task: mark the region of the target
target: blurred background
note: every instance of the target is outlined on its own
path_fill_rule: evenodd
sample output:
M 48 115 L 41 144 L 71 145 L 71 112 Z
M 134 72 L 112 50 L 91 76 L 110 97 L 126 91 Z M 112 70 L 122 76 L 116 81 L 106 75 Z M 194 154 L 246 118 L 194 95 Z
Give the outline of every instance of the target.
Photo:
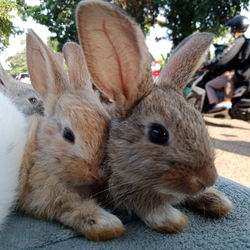
M 216 43 L 228 44 L 231 40 L 230 32 L 226 24 L 233 16 L 240 14 L 250 17 L 250 0 L 143 0 L 139 1 L 135 0 L 112 0 L 111 2 L 122 8 L 130 14 L 140 25 L 145 35 L 147 44 L 154 59 L 152 66 L 152 70 L 157 72 L 167 59 L 170 51 L 185 37 L 197 31 L 208 31 L 214 34 Z M 27 72 L 27 68 L 25 54 L 25 34 L 28 28 L 32 28 L 53 51 L 61 51 L 63 44 L 67 41 L 77 41 L 77 37 L 75 25 L 75 8 L 79 0 L 68 0 L 64 1 L 58 0 L 0 0 L 0 62 L 7 71 L 12 75 L 20 79 L 23 73 Z M 250 38 L 250 28 L 245 35 Z
M 207 31 L 214 34 L 214 43 L 228 45 L 232 40 L 227 23 L 234 16 L 239 14 L 247 16 L 250 20 L 250 0 L 139 0 L 112 0 L 111 2 L 122 8 L 132 16 L 140 25 L 145 35 L 147 45 L 152 55 L 152 72 L 153 76 L 157 77 L 160 71 L 161 67 L 168 59 L 170 51 L 183 39 L 187 36 L 198 31 Z M 68 41 L 77 41 L 77 35 L 75 25 L 75 8 L 80 0 L 0 0 L 0 62 L 9 73 L 18 79 L 25 82 L 30 83 L 29 76 L 27 72 L 25 45 L 25 34 L 28 28 L 32 28 L 53 51 L 60 52 L 64 43 Z M 250 124 L 240 120 L 230 120 L 206 117 L 205 121 L 216 149 L 216 164 L 219 174 L 250 187 L 250 175 L 249 166 L 250 146 L 249 142 L 250 134 Z M 250 39 L 250 27 L 245 34 Z M 213 56 L 213 50 L 211 45 L 210 56 Z

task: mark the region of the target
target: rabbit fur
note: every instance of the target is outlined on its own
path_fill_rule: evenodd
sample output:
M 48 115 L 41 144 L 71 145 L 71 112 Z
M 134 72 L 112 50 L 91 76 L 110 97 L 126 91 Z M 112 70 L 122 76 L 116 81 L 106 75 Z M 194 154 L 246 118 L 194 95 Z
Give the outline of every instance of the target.
M 173 205 L 180 203 L 185 203 L 191 208 L 207 216 L 216 217 L 226 216 L 232 210 L 232 204 L 225 195 L 213 187 L 217 177 L 217 173 L 214 164 L 214 150 L 201 114 L 191 105 L 187 103 L 182 94 L 182 90 L 195 71 L 201 64 L 212 41 L 212 36 L 208 33 L 198 33 L 183 42 L 174 53 L 164 67 L 156 84 L 153 82 L 150 69 L 150 55 L 144 41 L 144 36 L 136 23 L 129 17 L 110 4 L 96 0 L 87 0 L 81 2 L 78 6 L 76 14 L 79 39 L 85 55 L 89 71 L 97 88 L 116 103 L 116 112 L 112 115 L 107 144 L 107 168 L 111 171 L 108 182 L 110 198 L 113 202 L 115 207 L 136 213 L 149 227 L 163 233 L 171 233 L 181 231 L 188 223 L 188 218 Z
M 19 81 L 16 80 L 6 73 L 1 64 L 0 65 L 0 91 L 11 98 L 12 102 L 15 104 L 17 108 L 27 116 L 29 116 L 34 114 L 38 114 L 42 115 L 43 113 L 43 105 L 42 100 L 38 93 L 35 92 L 31 85 L 23 82 Z
M 29 30 L 27 37 L 27 58 L 29 72 L 34 89 L 40 94 L 43 99 L 45 109 L 43 117 L 37 117 L 33 119 L 22 165 L 19 189 L 20 195 L 18 202 L 19 209 L 35 216 L 58 221 L 82 234 L 88 239 L 97 241 L 118 238 L 124 231 L 124 227 L 118 218 L 101 208 L 91 196 L 101 184 L 101 180 L 105 178 L 105 171 L 101 168 L 104 152 L 104 144 L 110 118 L 100 102 L 96 101 L 96 95 L 93 90 L 81 47 L 75 43 L 66 43 L 63 49 L 63 53 L 67 66 L 67 71 L 63 66 L 60 56 L 53 54 L 33 31 Z
M 1 139 L 0 148 L 0 157 L 1 161 L 0 166 L 0 229 L 2 228 L 6 218 L 9 213 L 10 213 L 17 198 L 17 189 L 20 169 L 24 152 L 26 142 L 27 138 L 27 123 L 26 119 L 23 114 L 19 111 L 7 96 L 0 92 L 0 135 Z

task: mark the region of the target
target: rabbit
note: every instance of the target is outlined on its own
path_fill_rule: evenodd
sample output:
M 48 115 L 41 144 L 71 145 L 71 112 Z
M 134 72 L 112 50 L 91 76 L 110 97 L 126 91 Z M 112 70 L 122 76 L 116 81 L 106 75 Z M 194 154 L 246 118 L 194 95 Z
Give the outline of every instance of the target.
M 12 102 L 16 105 L 17 108 L 27 116 L 33 115 L 34 114 L 38 114 L 43 115 L 43 105 L 42 100 L 38 93 L 35 92 L 31 85 L 23 82 L 19 81 L 16 80 L 6 73 L 1 64 L 0 65 L 0 91 L 11 98 Z
M 77 8 L 76 17 L 79 40 L 84 52 L 89 71 L 96 87 L 110 99 L 115 101 L 115 111 L 111 117 L 107 142 L 106 167 L 109 172 L 108 181 L 108 202 L 112 202 L 115 208 L 124 209 L 131 213 L 134 213 L 152 229 L 162 233 L 177 233 L 188 225 L 188 217 L 174 206 L 178 204 L 184 204 L 206 216 L 217 217 L 226 216 L 233 208 L 231 201 L 222 193 L 213 187 L 217 178 L 217 173 L 214 163 L 214 150 L 201 114 L 191 105 L 187 103 L 182 93 L 185 85 L 201 64 L 212 41 L 212 35 L 208 33 L 196 33 L 177 48 L 162 70 L 158 81 L 154 84 L 150 68 L 150 55 L 145 43 L 143 33 L 135 22 L 128 16 L 109 3 L 95 0 L 81 1 Z
M 0 166 L 0 231 L 2 228 L 7 216 L 10 214 L 17 198 L 17 190 L 20 169 L 24 152 L 26 142 L 27 138 L 27 122 L 24 114 L 17 110 L 15 106 L 7 96 L 0 92 L 0 135 L 1 139 L 0 146 L 0 157 L 1 161 Z
M 68 67 L 66 71 L 58 56 L 52 53 L 32 29 L 27 32 L 27 57 L 29 73 L 33 87 L 42 97 L 45 109 L 43 117 L 34 117 L 31 125 L 30 132 L 21 169 L 20 180 L 18 189 L 20 194 L 17 206 L 18 209 L 34 216 L 57 221 L 79 232 L 89 240 L 102 241 L 113 239 L 121 236 L 124 232 L 124 226 L 118 218 L 100 207 L 95 199 L 90 196 L 100 188 L 106 172 L 101 168 L 106 131 L 110 119 L 108 114 L 94 93 L 86 66 L 84 57 L 81 47 L 75 43 L 70 42 L 65 44 L 63 48 L 63 54 Z

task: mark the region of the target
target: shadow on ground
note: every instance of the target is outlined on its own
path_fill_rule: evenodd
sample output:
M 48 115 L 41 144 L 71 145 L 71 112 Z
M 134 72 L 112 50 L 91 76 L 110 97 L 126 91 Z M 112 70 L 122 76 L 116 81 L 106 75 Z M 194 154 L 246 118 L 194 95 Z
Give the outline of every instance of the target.
M 214 144 L 215 148 L 220 149 L 224 151 L 231 152 L 237 154 L 243 155 L 246 156 L 250 156 L 250 143 L 245 141 L 236 141 L 222 140 L 215 138 L 212 137 L 212 140 Z M 236 135 L 235 137 L 237 137 Z
M 205 121 L 205 122 L 207 126 L 211 126 L 223 128 L 230 128 L 234 129 L 233 128 L 245 130 L 250 130 L 250 128 L 247 128 L 234 126 L 227 124 L 222 124 L 214 123 L 209 121 Z

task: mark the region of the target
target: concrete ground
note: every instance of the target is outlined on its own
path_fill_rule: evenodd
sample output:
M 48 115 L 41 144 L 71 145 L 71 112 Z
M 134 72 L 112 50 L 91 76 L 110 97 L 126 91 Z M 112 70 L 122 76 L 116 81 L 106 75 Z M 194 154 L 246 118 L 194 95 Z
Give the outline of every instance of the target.
M 242 184 L 243 185 L 250 187 L 250 123 L 245 121 L 228 119 L 221 119 L 208 117 L 204 117 L 208 128 L 209 133 L 214 143 L 215 147 L 216 157 L 215 164 L 220 175 Z

